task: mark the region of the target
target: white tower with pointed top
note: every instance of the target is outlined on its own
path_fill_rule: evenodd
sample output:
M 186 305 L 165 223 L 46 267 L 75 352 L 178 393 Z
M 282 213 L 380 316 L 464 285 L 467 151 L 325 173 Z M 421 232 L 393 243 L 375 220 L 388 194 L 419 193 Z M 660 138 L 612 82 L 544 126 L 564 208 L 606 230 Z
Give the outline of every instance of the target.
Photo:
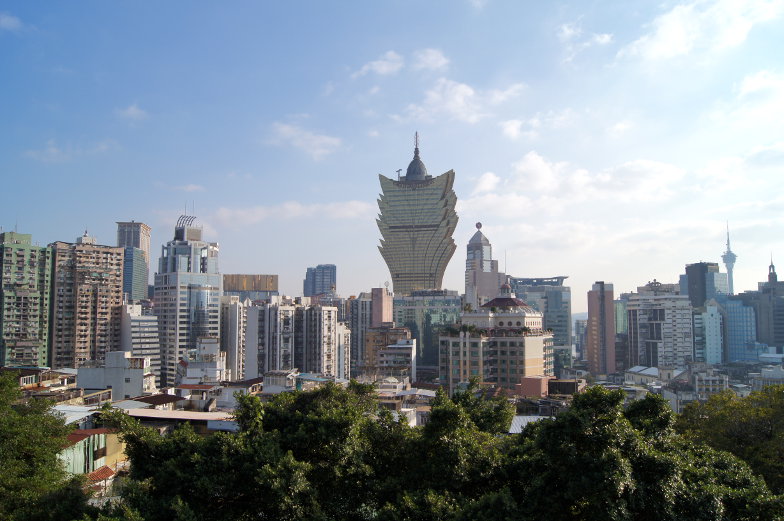
M 722 256 L 722 260 L 725 265 L 727 271 L 728 279 L 728 290 L 730 295 L 734 294 L 733 277 L 733 270 L 737 257 L 731 250 L 730 243 L 729 230 L 727 225 L 727 235 L 726 250 Z

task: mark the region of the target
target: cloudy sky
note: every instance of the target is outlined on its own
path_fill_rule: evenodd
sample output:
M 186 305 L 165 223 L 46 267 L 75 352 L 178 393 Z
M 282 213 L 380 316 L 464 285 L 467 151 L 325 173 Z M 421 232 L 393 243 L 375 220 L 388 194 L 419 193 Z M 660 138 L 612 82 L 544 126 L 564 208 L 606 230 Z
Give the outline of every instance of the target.
M 74 239 L 86 229 L 103 244 L 115 243 L 115 221 L 135 219 L 152 225 L 154 258 L 185 207 L 201 219 L 207 239 L 220 242 L 223 273 L 278 273 L 283 293 L 300 295 L 305 268 L 320 263 L 338 264 L 338 293 L 348 296 L 390 280 L 377 246 L 378 173 L 392 177 L 412 158 L 415 130 L 420 132 L 422 158 L 432 176 L 454 168 L 460 221 L 454 237 L 459 247 L 447 270 L 444 286 L 462 291 L 465 246 L 479 220 L 506 272 L 519 277 L 569 275 L 575 313 L 586 309 L 585 293 L 595 279 L 614 282 L 618 293 L 655 279 L 673 283 L 688 262 L 721 261 L 727 221 L 737 256 L 735 290 L 754 289 L 766 276 L 770 255 L 784 267 L 784 30 L 784 0 L 522 2 L 518 0 L 330 2 L 294 2 L 140 2 L 52 2 L 6 1 L 0 4 L 0 171 L 3 180 L 0 226 L 31 234 L 39 243 Z

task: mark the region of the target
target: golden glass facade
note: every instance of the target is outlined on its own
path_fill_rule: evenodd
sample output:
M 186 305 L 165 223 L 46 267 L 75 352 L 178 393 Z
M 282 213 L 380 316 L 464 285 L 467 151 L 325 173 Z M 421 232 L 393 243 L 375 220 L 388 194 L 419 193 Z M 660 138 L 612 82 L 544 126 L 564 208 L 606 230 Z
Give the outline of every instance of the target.
M 380 212 L 377 223 L 382 236 L 379 249 L 390 271 L 394 292 L 398 294 L 409 294 L 415 290 L 440 289 L 446 267 L 457 247 L 452 237 L 458 220 L 455 210 L 456 195 L 453 189 L 455 171 L 451 170 L 437 177 L 426 176 L 422 179 L 411 180 L 412 175 L 404 176 L 398 181 L 379 175 L 382 192 L 378 202 Z

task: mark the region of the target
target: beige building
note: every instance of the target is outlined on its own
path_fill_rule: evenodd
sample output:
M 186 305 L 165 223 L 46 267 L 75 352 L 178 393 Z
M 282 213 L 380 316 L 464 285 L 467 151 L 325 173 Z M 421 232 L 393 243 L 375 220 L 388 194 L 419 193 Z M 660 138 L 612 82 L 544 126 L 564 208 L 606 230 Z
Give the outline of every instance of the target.
M 123 296 L 123 272 L 124 248 L 96 245 L 95 240 L 86 233 L 74 243 L 56 242 L 50 245 L 53 251 L 54 263 L 53 275 L 51 347 L 51 364 L 53 368 L 78 367 L 89 361 L 103 362 L 106 352 L 120 350 L 120 315 Z
M 552 332 L 543 330 L 543 315 L 515 297 L 508 284 L 504 284 L 498 297 L 485 304 L 477 312 L 463 312 L 458 326 L 446 332 L 439 338 L 440 358 L 439 370 L 441 383 L 448 385 L 450 394 L 458 384 L 477 378 L 480 382 L 514 390 L 528 376 L 553 376 Z

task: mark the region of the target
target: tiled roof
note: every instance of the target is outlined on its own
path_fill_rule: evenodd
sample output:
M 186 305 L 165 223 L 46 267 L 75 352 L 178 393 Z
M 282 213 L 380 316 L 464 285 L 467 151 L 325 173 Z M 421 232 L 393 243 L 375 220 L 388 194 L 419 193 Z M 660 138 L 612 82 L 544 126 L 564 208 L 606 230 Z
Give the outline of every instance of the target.
M 111 478 L 115 475 L 115 472 L 109 467 L 105 465 L 88 474 L 87 477 L 88 481 L 94 482 L 101 481 Z
M 215 385 L 200 384 L 182 384 L 174 387 L 178 389 L 195 390 L 210 390 L 218 386 Z

